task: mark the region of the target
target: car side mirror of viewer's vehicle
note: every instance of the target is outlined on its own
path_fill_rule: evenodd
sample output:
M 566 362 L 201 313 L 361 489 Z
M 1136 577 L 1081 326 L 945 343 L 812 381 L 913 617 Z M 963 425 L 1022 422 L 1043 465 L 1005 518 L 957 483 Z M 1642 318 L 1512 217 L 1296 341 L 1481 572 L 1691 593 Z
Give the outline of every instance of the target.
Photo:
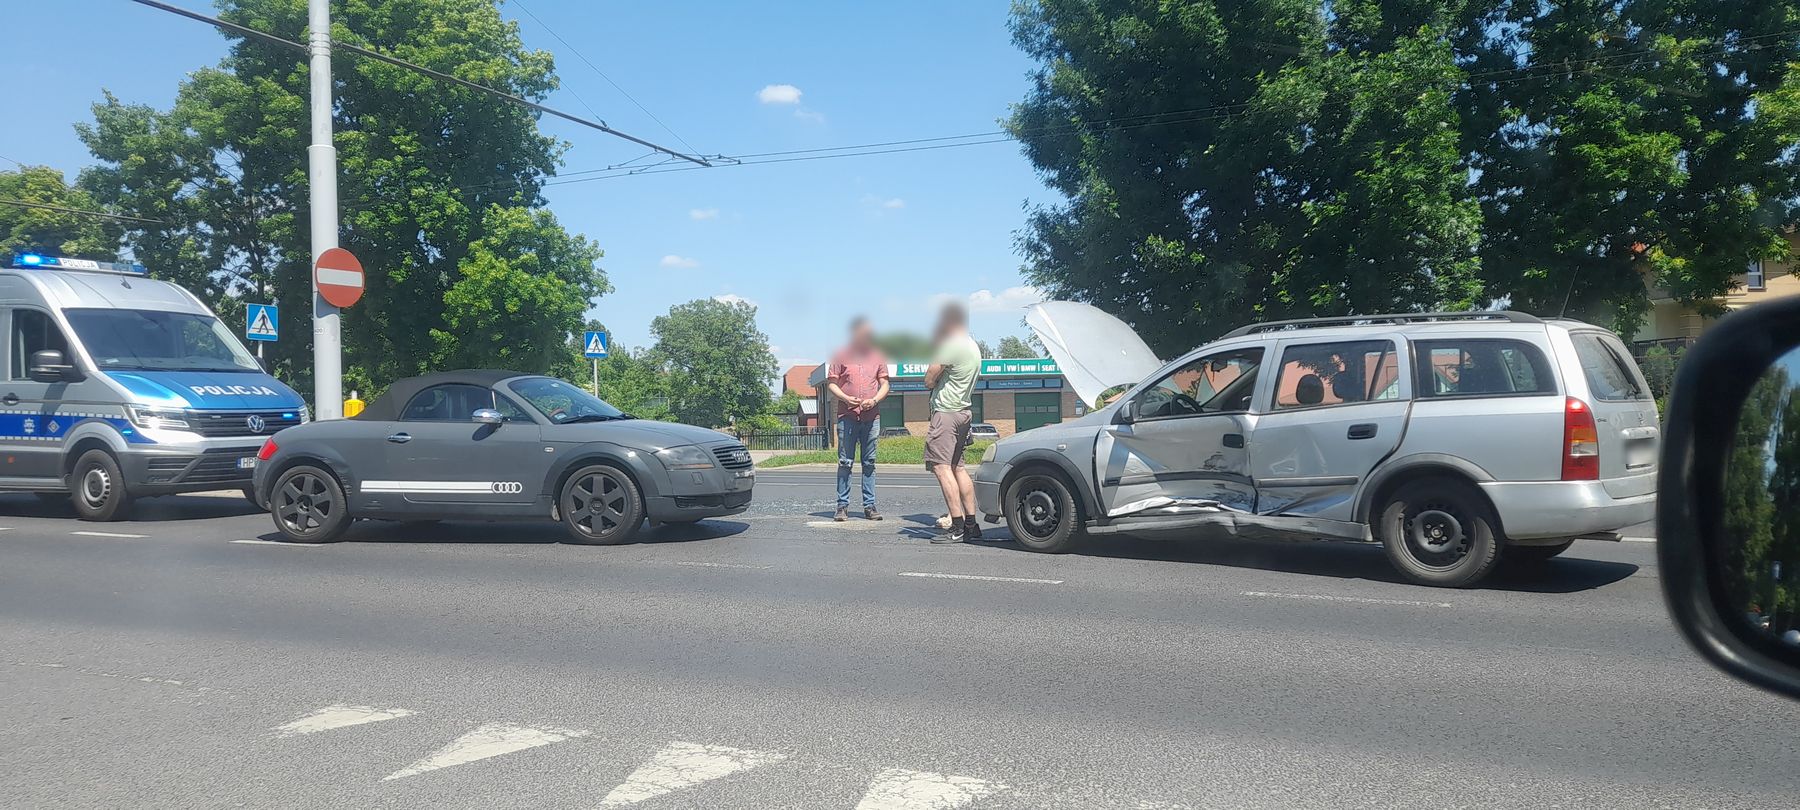
M 484 408 L 473 411 L 471 415 L 471 421 L 481 424 L 490 425 L 500 425 L 504 420 L 502 415 L 498 410 Z
M 1707 660 L 1740 679 L 1800 699 L 1800 297 L 1746 308 L 1723 318 L 1683 356 L 1667 409 L 1658 485 L 1657 530 L 1659 563 L 1665 596 L 1675 625 Z
M 42 350 L 31 353 L 28 374 L 33 381 L 49 383 L 78 381 L 83 378 L 78 369 L 68 363 L 63 353 L 57 350 Z

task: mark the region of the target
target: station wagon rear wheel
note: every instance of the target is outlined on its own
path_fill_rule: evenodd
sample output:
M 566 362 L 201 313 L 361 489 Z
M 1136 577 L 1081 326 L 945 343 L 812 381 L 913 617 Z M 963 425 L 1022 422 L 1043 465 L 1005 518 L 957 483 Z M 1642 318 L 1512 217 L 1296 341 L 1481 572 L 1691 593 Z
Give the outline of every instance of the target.
M 559 512 L 574 542 L 586 544 L 614 544 L 624 542 L 635 535 L 644 518 L 644 506 L 637 486 L 630 476 L 616 467 L 603 464 L 590 466 L 577 471 L 564 483 L 559 499 Z
M 345 493 L 335 477 L 323 469 L 302 464 L 287 470 L 278 478 L 271 490 L 269 508 L 277 529 L 286 540 L 302 543 L 325 543 L 338 539 L 350 524 Z
M 1474 585 L 1491 573 L 1499 557 L 1501 544 L 1495 529 L 1497 522 L 1484 498 L 1466 484 L 1434 480 L 1422 480 L 1405 483 L 1392 494 L 1381 510 L 1376 530 L 1391 563 L 1409 579 L 1417 583 L 1443 587 L 1466 587 Z
M 1059 476 L 1043 473 L 1026 473 L 1011 483 L 1002 497 L 1006 523 L 1014 539 L 1027 549 L 1049 553 L 1059 553 L 1069 550 L 1080 538 L 1081 521 L 1074 496 L 1068 485 Z

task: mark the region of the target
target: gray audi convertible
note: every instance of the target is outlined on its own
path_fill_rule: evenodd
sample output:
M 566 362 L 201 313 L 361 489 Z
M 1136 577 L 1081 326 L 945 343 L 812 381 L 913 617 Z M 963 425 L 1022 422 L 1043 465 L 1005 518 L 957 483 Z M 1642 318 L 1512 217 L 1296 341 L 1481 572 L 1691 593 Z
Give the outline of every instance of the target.
M 558 379 L 501 370 L 463 370 L 400 380 L 353 418 L 313 422 L 279 431 L 261 448 L 253 481 L 258 502 L 267 506 L 281 535 L 294 542 L 318 543 L 336 540 L 354 520 L 560 520 L 577 543 L 610 544 L 629 540 L 646 519 L 658 523 L 684 523 L 743 512 L 751 501 L 755 473 L 748 450 L 734 439 L 706 428 L 634 418 L 577 386 Z

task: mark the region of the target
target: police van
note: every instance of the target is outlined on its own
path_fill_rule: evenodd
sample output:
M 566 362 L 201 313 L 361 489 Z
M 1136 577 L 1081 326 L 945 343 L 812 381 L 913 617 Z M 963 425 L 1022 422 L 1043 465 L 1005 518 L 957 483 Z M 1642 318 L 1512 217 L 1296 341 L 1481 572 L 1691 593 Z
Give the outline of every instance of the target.
M 69 496 L 80 518 L 103 521 L 123 518 L 134 497 L 249 487 L 260 445 L 271 433 L 309 420 L 307 409 L 297 393 L 268 374 L 231 331 L 198 298 L 178 285 L 147 278 L 143 266 L 21 253 L 0 274 L 0 335 L 4 335 L 5 364 L 0 381 L 0 491 L 35 492 L 48 499 Z

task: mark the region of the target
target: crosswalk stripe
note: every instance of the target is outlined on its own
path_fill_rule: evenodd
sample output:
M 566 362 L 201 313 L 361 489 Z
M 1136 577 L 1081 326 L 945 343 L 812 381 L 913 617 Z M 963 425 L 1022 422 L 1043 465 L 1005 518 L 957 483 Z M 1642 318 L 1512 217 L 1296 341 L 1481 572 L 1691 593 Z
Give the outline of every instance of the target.
M 871 783 L 855 810 L 948 810 L 966 805 L 974 800 L 1005 790 L 1005 786 L 970 777 L 950 775 L 938 773 L 889 768 L 879 772 Z
M 531 727 L 508 723 L 491 723 L 479 727 L 463 735 L 431 755 L 385 777 L 383 781 L 399 779 L 492 757 L 586 736 L 589 731 L 549 727 Z
M 709 781 L 785 759 L 787 755 L 779 752 L 758 751 L 677 741 L 669 744 L 660 750 L 647 762 L 632 772 L 623 783 L 613 789 L 602 801 L 602 808 L 623 807 L 694 786 Z
M 382 709 L 371 707 L 336 704 L 325 707 L 272 729 L 284 736 L 294 736 L 406 717 L 414 713 L 409 709 Z

